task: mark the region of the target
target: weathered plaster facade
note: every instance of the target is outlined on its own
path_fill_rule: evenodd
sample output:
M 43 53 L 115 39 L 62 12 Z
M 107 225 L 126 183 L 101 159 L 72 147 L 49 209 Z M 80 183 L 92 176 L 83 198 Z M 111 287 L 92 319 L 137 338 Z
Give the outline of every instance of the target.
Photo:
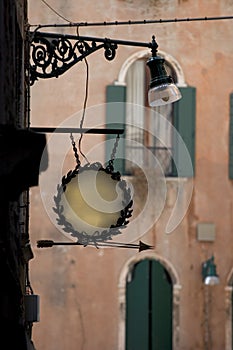
M 123 349 L 122 340 L 124 336 L 124 278 L 131 263 L 149 256 L 164 262 L 174 279 L 174 309 L 173 340 L 174 350 L 232 350 L 232 321 L 231 310 L 233 251 L 232 231 L 233 227 L 233 188 L 228 176 L 229 148 L 229 96 L 233 89 L 232 81 L 233 71 L 232 21 L 220 21 L 156 24 L 136 26 L 89 27 L 80 29 L 80 34 L 137 41 L 148 41 L 154 33 L 161 51 L 173 56 L 182 68 L 186 84 L 196 87 L 196 137 L 194 189 L 188 211 L 179 226 L 169 235 L 164 232 L 177 196 L 178 179 L 167 178 L 166 204 L 158 221 L 141 239 L 147 243 L 155 245 L 155 250 L 148 254 L 128 250 L 60 247 L 44 250 L 36 249 L 36 240 L 48 238 L 59 241 L 67 239 L 52 224 L 43 205 L 39 189 L 31 190 L 31 219 L 30 226 L 35 258 L 30 265 L 34 290 L 41 296 L 41 322 L 33 326 L 34 341 L 38 349 L 49 350 L 79 349 L 84 350 Z M 155 1 L 134 0 L 130 1 L 115 0 L 92 3 L 94 1 L 50 0 L 49 4 L 66 18 L 73 22 L 153 19 L 221 16 L 233 14 L 233 0 L 193 1 L 189 0 Z M 58 126 L 66 119 L 82 109 L 86 74 L 85 65 L 82 61 L 60 78 L 37 82 L 31 89 L 31 126 Z M 88 57 L 90 73 L 88 107 L 105 104 L 105 88 L 120 76 L 129 57 L 137 56 L 140 49 L 129 47 L 119 47 L 114 62 L 106 62 L 101 51 Z M 29 0 L 29 24 L 64 23 L 44 3 Z M 201 263 L 214 254 L 220 281 L 219 285 L 208 288 L 203 285 L 201 274 Z M 215 223 L 216 237 L 213 242 L 202 242 L 197 240 L 197 223 Z M 135 189 L 135 206 L 134 213 L 138 213 L 147 188 L 139 176 L 131 179 Z M 85 152 L 105 139 L 101 136 L 84 136 L 83 147 Z M 105 113 L 85 118 L 85 126 L 92 126 L 105 121 Z M 179 208 L 187 204 L 186 194 L 191 186 L 190 179 L 182 179 L 184 188 Z M 155 180 L 156 193 L 154 206 L 147 213 L 148 217 L 156 213 L 156 204 L 161 200 L 161 194 Z M 63 168 L 64 175 L 74 165 L 72 155 Z M 98 153 L 98 160 L 104 162 L 104 148 Z M 59 157 L 55 150 L 51 150 L 50 157 Z M 67 28 L 63 32 L 75 33 L 74 29 Z

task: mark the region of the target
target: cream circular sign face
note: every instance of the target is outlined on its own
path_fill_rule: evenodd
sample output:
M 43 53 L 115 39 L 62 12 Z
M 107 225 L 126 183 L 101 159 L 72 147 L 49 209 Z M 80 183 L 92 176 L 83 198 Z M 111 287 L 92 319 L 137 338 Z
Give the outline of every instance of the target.
M 125 181 L 121 179 L 119 172 L 114 172 L 113 168 L 109 167 L 104 168 L 100 163 L 96 163 L 88 164 L 82 167 L 81 166 L 72 171 L 69 171 L 67 175 L 62 178 L 62 182 L 57 188 L 57 194 L 54 198 L 55 205 L 54 210 L 57 215 L 57 223 L 62 226 L 64 231 L 71 234 L 71 236 L 77 238 L 79 243 L 85 244 L 92 243 L 97 243 L 111 238 L 111 236 L 119 234 L 121 230 L 128 224 L 128 219 L 132 214 L 131 208 L 133 203 L 130 189 Z

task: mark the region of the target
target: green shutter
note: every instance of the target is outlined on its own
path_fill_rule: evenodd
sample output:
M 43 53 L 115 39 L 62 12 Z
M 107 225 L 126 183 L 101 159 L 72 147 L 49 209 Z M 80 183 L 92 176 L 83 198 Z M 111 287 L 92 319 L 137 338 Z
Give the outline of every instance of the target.
M 125 107 L 126 97 L 126 86 L 120 85 L 108 85 L 106 89 L 106 128 L 121 128 L 125 129 L 125 117 L 126 111 Z M 125 138 L 124 134 L 121 134 L 117 149 L 116 158 L 114 162 L 114 166 L 115 170 L 120 171 L 121 174 L 124 174 L 125 164 Z M 117 135 L 107 135 L 106 140 L 113 140 L 109 145 L 109 142 L 106 143 L 106 161 L 110 160 L 113 147 L 114 147 L 114 143 Z
M 183 98 L 174 104 L 174 126 L 184 142 L 186 146 L 190 156 L 192 164 L 191 166 L 185 150 L 183 146 L 183 142 L 174 134 L 174 161 L 176 168 L 176 175 L 180 177 L 193 177 L 195 170 L 195 126 L 196 104 L 196 89 L 193 87 L 179 87 Z
M 229 133 L 229 178 L 232 179 L 233 179 L 233 93 L 231 93 L 230 96 L 230 116 Z

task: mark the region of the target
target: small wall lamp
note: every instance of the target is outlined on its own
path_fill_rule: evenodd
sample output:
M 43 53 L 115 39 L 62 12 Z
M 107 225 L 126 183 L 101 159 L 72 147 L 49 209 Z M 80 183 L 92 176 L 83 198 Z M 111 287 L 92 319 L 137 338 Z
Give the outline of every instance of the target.
M 216 271 L 216 266 L 214 263 L 214 256 L 212 256 L 212 257 L 203 263 L 202 264 L 202 275 L 203 281 L 205 285 L 215 285 L 219 284 L 220 281 Z

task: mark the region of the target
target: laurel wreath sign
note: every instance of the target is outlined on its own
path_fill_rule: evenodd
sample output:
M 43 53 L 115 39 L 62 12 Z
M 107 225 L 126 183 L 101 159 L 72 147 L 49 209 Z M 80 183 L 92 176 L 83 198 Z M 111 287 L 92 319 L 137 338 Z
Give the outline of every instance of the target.
M 73 170 L 70 170 L 62 179 L 61 184 L 57 184 L 57 193 L 54 197 L 55 207 L 52 208 L 57 215 L 57 224 L 61 226 L 64 232 L 71 234 L 71 236 L 77 238 L 77 241 L 85 246 L 89 244 L 93 244 L 98 247 L 98 242 L 103 242 L 112 239 L 113 236 L 120 234 L 122 229 L 126 228 L 133 211 L 132 208 L 133 203 L 131 191 L 126 181 L 121 179 L 121 174 L 115 171 L 110 162 L 105 169 L 99 162 L 84 165 L 77 167 Z M 93 178 L 89 176 L 94 176 L 97 184 L 97 189 L 95 203 L 97 207 L 93 208 L 88 202 L 88 196 L 93 196 L 92 186 Z M 108 196 L 104 200 L 107 204 L 107 211 L 102 207 L 98 208 L 98 203 L 101 203 L 103 193 Z M 87 190 L 87 194 L 80 192 L 82 181 L 84 181 L 85 189 Z M 112 203 L 117 203 L 117 209 L 111 209 Z M 96 219 L 101 224 L 95 224 Z M 114 201 L 112 195 L 116 197 Z

